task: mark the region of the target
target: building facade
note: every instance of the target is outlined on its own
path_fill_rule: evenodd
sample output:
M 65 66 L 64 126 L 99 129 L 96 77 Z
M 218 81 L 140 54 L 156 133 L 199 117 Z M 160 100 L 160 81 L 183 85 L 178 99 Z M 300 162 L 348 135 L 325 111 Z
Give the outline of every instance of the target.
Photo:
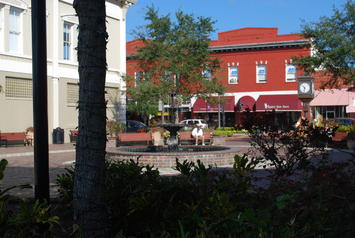
M 212 56 L 218 58 L 220 62 L 220 68 L 215 75 L 226 88 L 225 94 L 221 96 L 223 103 L 218 105 L 210 103 L 202 98 L 192 98 L 188 105 L 183 105 L 180 109 L 182 119 L 193 118 L 205 119 L 212 126 L 218 125 L 218 111 L 222 120 L 222 126 L 228 126 L 243 125 L 246 111 L 251 111 L 262 117 L 271 112 L 276 116 L 276 120 L 280 128 L 291 128 L 303 114 L 303 106 L 298 96 L 298 83 L 297 78 L 305 73 L 294 65 L 292 61 L 292 57 L 308 56 L 312 54 L 312 49 L 310 40 L 303 37 L 299 34 L 290 34 L 280 35 L 277 28 L 244 28 L 218 33 L 218 40 L 212 40 L 209 49 Z M 330 78 L 325 72 L 319 71 L 312 75 L 315 82 L 315 98 L 310 102 L 311 110 L 311 120 L 321 116 L 325 119 L 329 119 L 337 117 L 348 117 L 355 114 L 355 92 L 348 88 L 336 89 L 322 89 L 322 83 Z M 127 74 L 134 77 L 141 74 L 137 60 L 133 56 L 136 52 L 136 47 L 141 47 L 142 41 L 127 42 Z
M 32 98 L 32 75 L 31 10 L 31 0 L 0 0 L 0 83 L 2 90 L 0 94 L 0 132 L 20 132 L 33 125 Z M 47 46 L 48 98 L 48 116 L 50 139 L 53 129 L 59 127 L 64 129 L 64 141 L 69 142 L 69 130 L 77 128 L 78 118 L 78 112 L 76 108 L 78 99 L 79 77 L 76 51 L 78 31 L 78 19 L 72 6 L 73 0 L 46 0 L 47 16 Z M 109 35 L 107 46 L 107 60 L 108 68 L 106 78 L 107 115 L 109 119 L 117 121 L 125 121 L 125 97 L 124 93 L 125 87 L 122 77 L 126 72 L 125 42 L 126 38 L 125 18 L 126 12 L 131 3 L 127 1 L 112 1 L 106 1 L 106 11 L 107 31 Z

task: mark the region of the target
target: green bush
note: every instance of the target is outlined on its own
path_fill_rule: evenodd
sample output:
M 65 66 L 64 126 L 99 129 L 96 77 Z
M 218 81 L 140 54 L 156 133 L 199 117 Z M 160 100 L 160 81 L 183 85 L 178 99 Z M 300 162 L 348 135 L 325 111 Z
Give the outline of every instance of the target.
M 336 131 L 337 132 L 345 132 L 349 133 L 354 131 L 353 126 L 348 126 L 342 125 L 338 127 Z
M 216 129 L 211 133 L 215 136 L 225 136 L 230 137 L 237 133 L 242 133 L 247 134 L 248 132 L 249 131 L 244 129 L 238 130 L 237 130 L 233 127 L 221 127 Z
M 36 201 L 32 201 L 25 199 L 15 199 L 7 193 L 14 188 L 18 188 L 22 189 L 27 188 L 32 188 L 28 185 L 17 185 L 0 191 L 0 237 L 9 238 L 38 237 L 38 238 L 45 237 L 50 237 L 51 231 L 56 227 L 60 227 L 59 221 L 59 217 L 50 215 L 50 211 L 51 207 L 45 202 Z M 8 163 L 5 159 L 0 161 L 0 185 L 4 177 L 4 172 Z
M 262 160 L 246 155 L 236 155 L 234 165 L 230 172 L 219 172 L 198 162 L 178 161 L 175 169 L 180 172 L 181 176 L 162 177 L 157 170 L 149 166 L 143 166 L 134 161 L 121 162 L 117 161 L 111 161 L 107 163 L 107 191 L 106 195 L 112 229 L 116 237 L 275 237 L 283 238 L 306 237 L 352 237 L 354 231 L 352 226 L 354 217 L 351 206 L 355 201 L 355 194 L 351 192 L 355 186 L 353 182 L 354 172 L 349 174 L 349 164 L 330 164 L 324 163 L 320 168 L 308 169 L 303 180 L 296 181 L 285 177 L 281 180 L 271 180 L 269 187 L 258 187 L 254 185 L 255 178 L 252 173 Z M 72 181 L 66 177 L 65 182 Z M 66 175 L 72 177 L 71 172 Z M 69 189 L 68 194 L 73 190 Z
M 236 129 L 235 131 L 234 127 L 221 127 L 219 128 L 218 128 L 212 132 L 212 135 L 215 136 L 225 136 L 229 137 L 233 136 L 234 133 L 236 133 Z
M 353 237 L 354 231 L 353 222 L 354 218 L 353 207 L 355 203 L 354 182 L 354 161 L 340 164 L 329 163 L 325 157 L 317 167 L 310 163 L 309 157 L 323 152 L 324 141 L 329 138 L 324 128 L 314 128 L 306 123 L 300 128 L 290 131 L 281 131 L 269 121 L 264 119 L 264 123 L 253 123 L 249 129 L 252 142 L 252 153 L 235 156 L 233 167 L 228 170 L 219 171 L 200 162 L 176 161 L 176 169 L 182 175 L 169 177 L 161 176 L 157 170 L 149 166 L 143 166 L 135 161 L 107 161 L 106 195 L 110 226 L 115 237 L 243 237 L 251 238 L 260 237 L 289 238 L 304 237 Z M 58 179 L 61 197 L 68 203 L 72 199 L 73 177 L 72 169 Z M 270 176 L 262 177 L 268 181 L 260 180 L 255 172 L 257 167 L 259 171 L 263 166 L 272 167 Z M 226 133 L 230 131 L 222 129 L 217 131 Z

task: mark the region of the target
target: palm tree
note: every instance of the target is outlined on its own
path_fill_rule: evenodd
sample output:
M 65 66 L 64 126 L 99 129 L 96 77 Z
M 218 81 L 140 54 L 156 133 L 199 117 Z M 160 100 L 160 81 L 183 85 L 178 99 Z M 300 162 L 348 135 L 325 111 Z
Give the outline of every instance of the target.
M 105 90 L 106 64 L 106 47 L 107 39 L 106 24 L 105 0 L 74 0 L 73 4 L 79 19 L 78 53 L 79 71 L 79 98 L 78 107 L 79 111 L 78 128 L 79 131 L 77 140 L 76 149 L 75 177 L 74 182 L 74 220 L 79 226 L 83 233 L 83 237 L 109 237 L 109 232 L 107 218 L 107 211 L 104 199 L 105 189 L 105 158 L 106 136 L 106 113 Z

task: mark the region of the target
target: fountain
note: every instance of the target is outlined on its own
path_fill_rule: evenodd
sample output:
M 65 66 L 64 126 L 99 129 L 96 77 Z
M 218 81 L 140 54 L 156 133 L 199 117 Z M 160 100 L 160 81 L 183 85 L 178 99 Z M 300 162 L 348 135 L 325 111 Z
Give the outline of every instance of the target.
M 116 148 L 112 148 L 107 151 L 107 158 L 114 160 L 138 160 L 140 164 L 153 166 L 157 168 L 165 168 L 169 167 L 171 168 L 176 166 L 176 158 L 181 162 L 185 160 L 196 162 L 199 160 L 206 166 L 210 165 L 215 166 L 231 166 L 233 163 L 235 154 L 239 153 L 239 150 L 223 146 L 208 145 L 206 146 L 184 145 L 178 145 L 178 131 L 184 126 L 180 124 L 166 123 L 158 126 L 165 129 L 170 132 L 170 136 L 167 140 L 167 145 L 159 146 L 152 145 L 148 146 L 129 146 Z
M 161 124 L 157 126 L 166 129 L 168 132 L 169 130 L 170 135 L 167 139 L 167 142 L 166 142 L 169 148 L 170 147 L 172 149 L 176 148 L 178 144 L 178 131 L 184 126 L 181 124 L 168 123 L 164 124 Z
M 174 123 L 164 123 L 157 126 L 169 130 L 170 136 L 167 138 L 166 145 L 134 146 L 115 148 L 107 151 L 107 158 L 114 160 L 137 160 L 140 164 L 153 166 L 159 168 L 176 167 L 176 159 L 179 159 L 181 162 L 185 160 L 196 162 L 199 160 L 206 166 L 210 165 L 215 166 L 229 166 L 233 164 L 235 155 L 240 151 L 238 150 L 227 147 L 210 145 L 206 146 L 184 145 L 179 145 L 178 134 L 179 130 L 184 127 L 182 124 Z

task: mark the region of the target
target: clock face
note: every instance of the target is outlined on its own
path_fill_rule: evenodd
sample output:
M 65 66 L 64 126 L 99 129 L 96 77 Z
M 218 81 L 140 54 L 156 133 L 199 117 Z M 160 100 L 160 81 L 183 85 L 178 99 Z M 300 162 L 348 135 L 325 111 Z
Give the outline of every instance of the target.
M 310 84 L 306 82 L 304 82 L 300 84 L 299 89 L 300 92 L 306 94 L 304 93 L 309 93 L 311 89 L 310 86 Z

